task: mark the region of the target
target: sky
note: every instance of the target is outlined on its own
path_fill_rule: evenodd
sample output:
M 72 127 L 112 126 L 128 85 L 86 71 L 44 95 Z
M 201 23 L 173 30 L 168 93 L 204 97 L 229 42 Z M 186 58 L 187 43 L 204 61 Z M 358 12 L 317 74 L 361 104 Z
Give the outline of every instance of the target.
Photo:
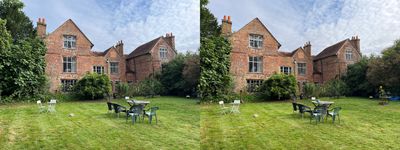
M 67 20 L 72 19 L 90 40 L 94 45 L 93 50 L 98 51 L 103 51 L 116 44 L 117 41 L 122 40 L 124 44 L 124 48 L 125 54 L 129 54 L 137 47 L 158 37 L 163 36 L 167 33 L 172 32 L 175 37 L 176 49 L 183 54 L 187 51 L 195 52 L 199 48 L 200 42 L 200 15 L 199 0 L 22 0 L 25 5 L 23 10 L 28 17 L 34 22 L 35 26 L 39 17 L 46 19 L 47 27 L 47 32 L 50 33 Z
M 325 48 L 338 42 L 356 35 L 360 38 L 361 51 L 363 55 L 378 54 L 384 49 L 392 45 L 396 39 L 400 39 L 400 1 L 396 0 L 245 0 L 210 0 L 208 7 L 217 18 L 220 24 L 224 15 L 231 16 L 233 32 L 238 30 L 253 19 L 258 17 L 281 44 L 280 50 L 285 51 L 292 51 L 310 41 L 312 46 L 312 54 L 316 55 Z

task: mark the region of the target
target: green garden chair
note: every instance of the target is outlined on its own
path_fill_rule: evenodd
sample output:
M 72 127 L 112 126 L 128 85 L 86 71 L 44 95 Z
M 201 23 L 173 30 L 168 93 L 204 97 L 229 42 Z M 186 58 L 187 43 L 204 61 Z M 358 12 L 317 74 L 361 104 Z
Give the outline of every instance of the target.
M 151 107 L 151 108 L 145 111 L 144 110 L 143 121 L 145 116 L 149 118 L 149 122 L 151 125 L 153 117 L 155 117 L 156 121 L 156 125 L 158 121 L 156 111 L 160 108 L 158 107 Z
M 310 124 L 314 118 L 316 124 L 320 122 L 322 117 L 323 117 L 323 113 L 322 112 L 324 111 L 323 108 L 319 107 L 315 109 L 313 109 L 315 110 L 310 113 L 311 115 L 310 120 Z
M 118 117 L 119 119 L 119 114 L 122 112 L 126 112 L 129 110 L 125 109 L 127 108 L 118 104 L 113 103 L 113 106 L 114 110 Z
M 143 114 L 143 112 L 144 106 L 142 105 L 135 105 L 131 107 L 129 111 L 125 112 L 127 113 L 126 120 L 127 121 L 129 116 L 133 117 L 132 118 L 132 124 L 134 124 L 138 118 L 140 122 L 140 116 L 144 115 Z
M 327 114 L 328 118 L 330 115 L 332 118 L 332 123 L 334 123 L 336 118 L 337 117 L 339 121 L 340 124 L 340 119 L 339 115 L 340 117 L 339 113 L 342 108 L 340 107 L 336 107 L 328 111 L 328 116 Z
M 313 112 L 313 110 L 311 110 L 311 108 L 302 104 L 297 103 L 298 108 L 299 112 L 302 116 L 302 119 L 304 117 L 304 113 L 310 113 L 311 116 Z
M 293 112 L 293 113 L 297 111 L 298 111 L 298 104 L 294 102 L 292 102 Z

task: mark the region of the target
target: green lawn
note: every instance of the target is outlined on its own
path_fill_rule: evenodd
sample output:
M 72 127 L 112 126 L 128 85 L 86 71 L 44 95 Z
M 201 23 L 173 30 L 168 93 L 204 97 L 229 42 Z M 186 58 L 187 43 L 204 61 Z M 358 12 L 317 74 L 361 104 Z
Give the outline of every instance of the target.
M 340 99 L 329 99 L 329 101 L 335 101 L 333 107 L 340 106 L 343 108 L 341 112 L 341 124 L 336 123 L 332 124 L 331 119 L 327 122 L 316 125 L 310 123 L 308 114 L 302 119 L 298 113 L 293 113 L 291 102 L 275 102 L 253 103 L 247 103 L 240 106 L 241 114 L 233 114 L 221 115 L 217 105 L 201 105 L 201 127 L 200 131 L 201 145 L 201 149 L 400 149 L 400 102 L 391 102 L 386 106 L 378 105 L 378 100 L 373 100 L 357 98 L 342 98 Z M 312 106 L 309 100 L 301 102 Z M 258 113 L 259 117 L 254 118 L 253 115 Z
M 95 101 L 61 102 L 56 105 L 57 113 L 39 113 L 36 104 L 12 104 L 0 106 L 0 149 L 200 149 L 199 141 L 200 139 L 200 109 L 195 100 L 191 100 L 175 97 L 160 97 L 158 98 L 146 99 L 152 102 L 147 108 L 158 105 L 161 109 L 157 111 L 159 121 L 158 124 L 149 125 L 146 118 L 145 123 L 141 122 L 134 125 L 127 123 L 123 115 L 118 119 L 115 114 L 107 114 L 107 106 L 105 101 Z M 114 102 L 128 106 L 124 100 L 117 100 Z M 74 113 L 75 117 L 69 117 L 69 113 Z

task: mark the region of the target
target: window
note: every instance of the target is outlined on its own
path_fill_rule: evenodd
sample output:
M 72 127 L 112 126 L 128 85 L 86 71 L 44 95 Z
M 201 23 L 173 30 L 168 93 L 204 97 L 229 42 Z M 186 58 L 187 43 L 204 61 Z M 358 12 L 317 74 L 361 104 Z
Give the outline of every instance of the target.
M 255 48 L 261 48 L 263 44 L 263 37 L 260 35 L 250 34 L 250 38 L 249 43 L 250 47 Z
M 118 74 L 119 70 L 118 72 L 118 62 L 110 62 L 110 72 L 114 74 Z
M 348 51 L 347 49 L 345 54 L 346 60 L 352 60 L 352 50 L 348 49 Z
M 62 92 L 67 92 L 72 90 L 72 86 L 75 85 L 75 84 L 77 80 L 73 79 L 61 79 L 61 88 Z
M 255 92 L 255 91 L 259 85 L 260 86 L 262 84 L 262 80 L 253 80 L 249 79 L 248 81 L 247 79 L 247 88 L 248 92 Z
M 288 75 L 291 74 L 291 70 L 292 72 L 291 68 L 292 69 L 291 67 L 281 66 L 280 68 L 280 72 Z
M 76 71 L 76 57 L 63 57 L 63 72 L 70 72 L 75 73 Z
M 306 73 L 306 63 L 299 63 L 297 64 L 298 66 L 298 74 L 301 75 L 305 75 Z
M 104 72 L 104 67 L 102 66 L 93 66 L 93 72 L 95 72 L 99 74 L 103 74 Z
M 167 49 L 165 48 L 160 48 L 160 58 L 163 59 L 167 59 Z
M 261 73 L 262 71 L 262 57 L 249 57 L 249 72 Z
M 75 49 L 76 47 L 76 36 L 68 35 L 64 35 L 64 48 L 71 49 Z

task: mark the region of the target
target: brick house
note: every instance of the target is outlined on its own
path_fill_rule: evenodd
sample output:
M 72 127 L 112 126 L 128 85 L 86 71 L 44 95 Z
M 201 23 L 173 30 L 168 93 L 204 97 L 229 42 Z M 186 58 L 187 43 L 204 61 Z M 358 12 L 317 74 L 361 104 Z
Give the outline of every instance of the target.
M 135 83 L 139 81 L 143 80 L 151 75 L 153 75 L 157 72 L 161 71 L 162 67 L 162 64 L 166 63 L 175 58 L 177 54 L 175 47 L 175 37 L 171 33 L 167 33 L 165 37 L 161 36 L 153 40 L 138 47 L 129 54 L 126 59 L 127 63 L 127 70 L 126 74 L 128 82 L 133 82 Z
M 235 85 L 234 91 L 237 92 L 245 90 L 252 91 L 266 79 L 275 73 L 282 73 L 295 75 L 299 89 L 302 89 L 302 85 L 308 82 L 314 82 L 315 76 L 319 68 L 315 71 L 314 70 L 316 62 L 327 57 L 311 56 L 311 42 L 306 42 L 303 46 L 299 47 L 291 52 L 284 52 L 279 50 L 281 45 L 264 24 L 257 18 L 254 19 L 241 28 L 237 32 L 232 32 L 232 22 L 229 15 L 228 17 L 224 16 L 221 27 L 221 34 L 226 37 L 227 37 L 230 42 L 232 47 L 231 54 L 231 64 L 230 69 Z M 358 49 L 357 53 L 354 51 L 353 59 L 354 57 L 353 63 L 358 61 L 359 56 L 355 56 L 360 54 Z M 329 80 L 329 78 L 325 78 L 321 81 Z M 351 40 L 347 40 L 349 44 Z M 337 74 L 341 72 L 333 72 Z M 315 61 L 314 58 L 318 58 Z M 350 45 L 354 46 L 355 44 Z
M 326 48 L 320 52 L 317 56 L 315 56 L 313 60 L 314 64 L 314 83 L 324 83 L 329 80 L 334 79 L 340 78 L 341 75 L 346 72 L 348 65 L 353 64 L 361 59 L 362 55 L 360 51 L 360 39 L 356 36 L 350 39 L 346 39 Z
M 115 91 L 115 85 L 121 82 L 127 82 L 127 76 L 130 72 L 129 68 L 133 66 L 127 66 L 127 62 L 134 66 L 136 64 L 129 62 L 128 55 L 124 55 L 123 41 L 119 41 L 114 45 L 102 52 L 92 51 L 93 44 L 87 37 L 71 19 L 67 20 L 60 26 L 52 32 L 46 35 L 46 23 L 44 18 L 39 18 L 37 25 L 37 33 L 39 37 L 43 38 L 47 48 L 47 51 L 45 56 L 46 64 L 45 72 L 50 82 L 50 91 L 54 92 L 61 91 L 68 91 L 71 86 L 78 80 L 83 77 L 86 73 L 91 72 L 102 73 L 107 74 L 112 82 L 113 88 Z M 154 70 L 159 70 L 160 67 L 149 62 L 146 61 L 139 65 L 143 67 L 152 68 L 149 66 L 153 66 Z M 147 72 L 136 72 L 137 76 L 141 77 L 147 75 Z M 170 54 L 168 60 L 173 59 L 174 55 Z M 171 35 L 172 42 L 174 43 L 172 33 Z M 142 78 L 134 80 L 139 82 Z M 167 60 L 163 60 L 163 62 L 167 62 Z M 133 80 L 130 77 L 129 80 Z

